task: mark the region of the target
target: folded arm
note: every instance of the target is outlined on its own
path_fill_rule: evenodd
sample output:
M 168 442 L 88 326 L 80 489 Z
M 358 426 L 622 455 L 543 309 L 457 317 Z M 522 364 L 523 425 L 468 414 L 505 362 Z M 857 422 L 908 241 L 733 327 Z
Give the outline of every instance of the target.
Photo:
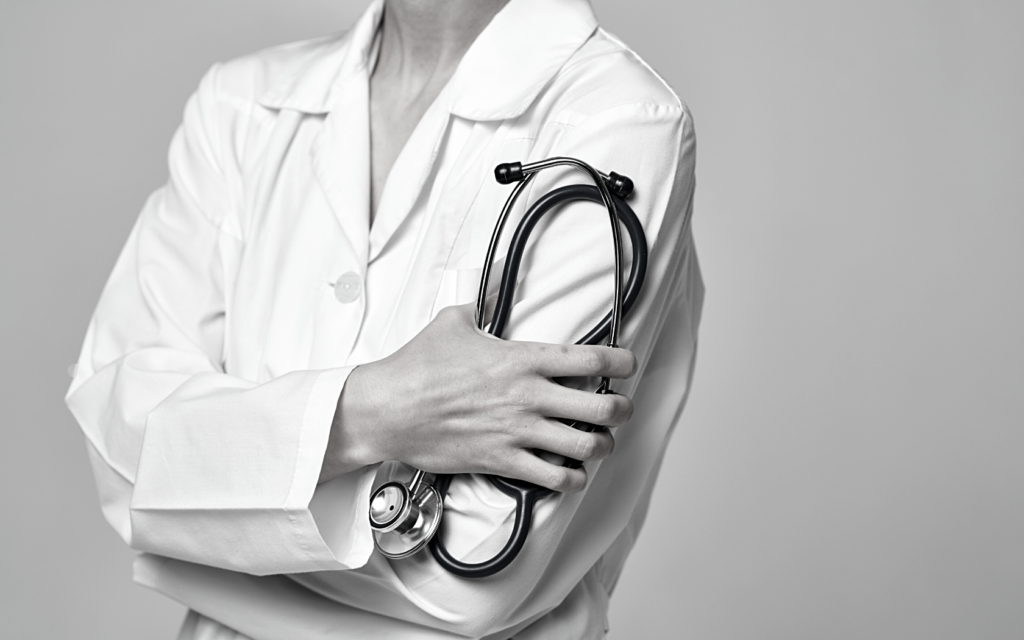
M 557 605 L 594 565 L 627 524 L 665 444 L 667 425 L 634 422 L 615 431 L 616 453 L 595 455 L 520 439 L 518 446 L 521 459 L 535 458 L 528 449 L 534 447 L 588 460 L 583 477 L 562 476 L 562 490 L 538 504 L 528 543 L 515 562 L 494 579 L 472 581 L 449 575 L 426 554 L 389 563 L 375 553 L 368 565 L 353 572 L 299 576 L 296 580 L 349 605 L 475 637 L 523 624 Z M 633 177 L 638 189 L 630 202 L 647 231 L 651 262 L 643 292 L 625 323 L 621 344 L 636 356 L 638 376 L 613 382 L 612 388 L 627 398 L 635 393 L 671 310 L 681 302 L 693 280 L 688 223 L 693 184 L 693 133 L 685 111 L 658 105 L 627 105 L 596 115 L 563 136 L 558 144 L 537 153 L 578 157 L 605 171 L 612 170 Z M 521 280 L 507 334 L 509 340 L 548 343 L 554 352 L 585 334 L 611 307 L 613 261 L 611 233 L 606 212 L 599 205 L 579 203 L 550 214 L 535 231 L 521 269 Z M 490 557 L 507 541 L 512 519 L 511 501 L 479 475 L 460 475 L 452 484 L 445 506 L 445 544 L 456 557 L 475 563 Z M 406 442 L 393 443 L 390 458 L 432 471 L 457 471 L 436 467 L 430 456 L 440 452 L 428 442 L 449 442 L 435 435 L 421 441 L 413 434 Z M 588 417 L 596 423 L 619 427 L 626 418 L 590 391 L 563 390 L 567 397 L 597 412 Z M 539 176 L 532 191 L 539 195 L 560 184 L 586 182 L 583 174 L 551 171 Z M 435 428 L 445 424 L 443 413 L 452 406 L 433 389 L 403 394 L 414 397 L 433 392 L 435 399 L 425 411 Z M 587 419 L 562 405 L 541 410 L 543 416 Z M 434 324 L 463 316 L 463 325 L 469 326 L 470 308 L 462 307 L 441 314 Z M 538 391 L 514 404 L 544 406 L 545 391 Z M 477 461 L 504 449 L 497 444 L 479 449 Z M 665 404 L 680 405 L 682 393 L 664 395 Z M 588 504 L 584 523 L 574 522 L 582 504 Z M 527 477 L 514 463 L 504 475 Z M 430 381 L 436 387 L 446 387 L 445 375 Z M 480 471 L 478 465 L 462 463 L 462 471 Z M 615 352 L 604 347 L 591 347 L 594 354 Z M 490 415 L 500 415 L 506 404 L 489 409 Z M 547 379 L 571 374 L 547 371 Z M 463 434 L 450 442 L 469 441 L 469 434 Z M 542 422 L 522 428 L 528 433 Z
M 232 282 L 235 259 L 243 246 L 234 208 L 237 177 L 232 167 L 234 147 L 220 125 L 226 111 L 218 99 L 216 66 L 189 102 L 169 154 L 170 181 L 147 201 L 109 278 L 88 329 L 75 377 L 65 400 L 86 435 L 106 519 L 133 548 L 200 563 L 254 573 L 277 573 L 361 566 L 373 547 L 356 535 L 327 545 L 309 508 L 339 396 L 350 370 L 297 371 L 261 384 L 224 373 L 225 292 Z M 353 514 L 360 511 L 372 479 L 372 467 L 346 475 L 321 490 L 332 492 L 336 503 L 351 502 Z
M 615 539 L 633 509 L 636 495 L 609 496 L 610 512 L 581 535 L 566 535 L 600 468 L 612 445 L 607 435 L 570 433 L 554 420 L 505 424 L 505 457 L 472 427 L 474 416 L 494 418 L 496 406 L 521 410 L 528 404 L 542 416 L 575 418 L 611 426 L 622 424 L 631 410 L 625 398 L 611 401 L 566 388 L 556 394 L 548 378 L 574 375 L 629 375 L 633 358 L 579 356 L 604 347 L 556 353 L 576 369 L 552 367 L 550 352 L 531 361 L 522 354 L 538 345 L 500 344 L 534 376 L 532 387 L 520 386 L 514 395 L 454 392 L 449 397 L 463 401 L 462 429 L 443 437 L 425 437 L 427 426 L 453 425 L 424 410 L 418 420 L 401 420 L 408 431 L 379 429 L 381 405 L 395 406 L 395 393 L 436 413 L 455 407 L 425 393 L 447 379 L 436 374 L 382 391 L 382 380 L 403 380 L 393 358 L 366 366 L 345 390 L 352 368 L 293 372 L 260 384 L 224 373 L 225 302 L 243 240 L 233 203 L 239 201 L 234 147 L 222 125 L 214 70 L 191 100 L 170 152 L 170 181 L 148 201 L 107 283 L 91 323 L 67 402 L 86 434 L 106 518 L 130 545 L 142 551 L 253 574 L 317 572 L 318 589 L 356 607 L 470 635 L 480 635 L 528 620 L 558 604 Z M 469 582 L 447 574 L 425 555 L 391 565 L 374 553 L 365 514 L 376 461 L 396 459 L 433 471 L 494 473 L 523 478 L 573 493 L 559 494 L 538 505 L 530 540 L 519 559 L 496 580 Z M 693 134 L 687 114 L 680 107 L 640 104 L 609 108 L 568 131 L 544 155 L 570 155 L 633 178 L 638 188 L 631 202 L 646 230 L 651 258 L 644 291 L 626 322 L 622 343 L 635 354 L 641 375 L 612 387 L 628 398 L 637 387 L 670 307 L 679 296 L 693 182 Z M 522 266 L 522 279 L 506 338 L 569 345 L 600 319 L 610 306 L 612 262 L 608 216 L 596 205 L 580 204 L 550 215 L 537 229 Z M 447 547 L 457 556 L 473 562 L 501 547 L 509 529 L 507 500 L 477 475 L 467 475 L 453 483 L 446 507 Z M 564 472 L 531 454 L 535 447 L 591 461 L 583 472 Z M 581 177 L 552 171 L 536 179 L 535 193 Z M 631 424 L 615 436 L 620 443 L 649 425 Z M 635 485 L 646 483 L 647 469 L 618 470 L 611 458 L 612 474 L 645 474 Z M 316 518 L 315 504 L 328 506 L 330 523 Z M 457 329 L 457 311 L 440 319 Z M 556 558 L 565 571 L 549 574 Z M 653 464 L 652 454 L 639 457 L 640 464 Z

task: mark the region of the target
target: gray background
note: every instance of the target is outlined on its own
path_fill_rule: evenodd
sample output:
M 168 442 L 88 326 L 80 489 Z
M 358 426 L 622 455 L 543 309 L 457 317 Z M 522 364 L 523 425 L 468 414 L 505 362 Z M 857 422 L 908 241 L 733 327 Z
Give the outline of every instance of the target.
M 1024 2 L 912 1 L 598 0 L 603 24 L 635 47 L 685 98 L 695 114 L 699 143 L 696 231 L 708 288 L 696 382 L 683 427 L 674 438 L 645 530 L 613 598 L 611 638 L 679 637 L 709 639 L 929 638 L 1021 638 L 1024 634 L 1023 434 L 1024 233 Z M 146 194 L 165 180 L 164 155 L 185 100 L 209 64 L 273 44 L 344 28 L 363 7 L 362 1 L 179 0 L 175 2 L 5 0 L 0 12 L 0 214 L 4 442 L 1 448 L 0 615 L 5 638 L 173 638 L 183 609 L 130 583 L 130 553 L 101 519 L 82 438 L 61 402 L 92 306 Z

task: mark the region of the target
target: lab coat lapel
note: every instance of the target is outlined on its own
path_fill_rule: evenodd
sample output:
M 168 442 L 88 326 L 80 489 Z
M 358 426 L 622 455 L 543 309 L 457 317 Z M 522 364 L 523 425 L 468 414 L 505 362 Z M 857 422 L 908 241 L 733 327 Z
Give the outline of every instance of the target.
M 267 91 L 260 99 L 261 104 L 270 108 L 297 110 L 324 118 L 321 130 L 311 146 L 311 158 L 313 169 L 342 230 L 360 272 L 365 271 L 369 230 L 369 160 L 370 156 L 368 63 L 383 10 L 383 0 L 374 0 L 348 33 L 341 37 L 329 54 L 319 59 L 312 59 L 298 75 Z
M 394 233 L 413 209 L 433 171 L 435 160 L 449 122 L 449 112 L 445 98 L 447 92 L 443 91 L 422 117 L 394 163 L 387 180 L 370 232 L 368 260 L 372 262 L 378 256 Z
M 363 74 L 355 74 L 325 120 L 320 134 L 313 144 L 311 152 L 313 168 L 340 225 L 360 271 L 364 270 L 367 263 L 370 201 L 369 188 L 369 162 L 370 152 L 367 78 L 364 70 Z
M 409 340 L 427 324 L 441 308 L 436 305 L 446 271 L 450 265 L 456 240 L 475 204 L 502 142 L 508 123 L 456 121 L 449 122 L 449 128 L 470 127 L 468 134 L 461 137 L 461 147 L 456 160 L 441 189 L 436 206 L 425 223 L 412 268 L 418 275 L 416 288 L 403 284 L 402 295 L 403 307 L 409 311 L 394 318 L 385 341 L 385 353 L 391 353 Z M 474 275 L 474 287 L 480 278 Z M 473 265 L 483 264 L 482 258 Z M 432 250 L 421 250 L 429 246 Z

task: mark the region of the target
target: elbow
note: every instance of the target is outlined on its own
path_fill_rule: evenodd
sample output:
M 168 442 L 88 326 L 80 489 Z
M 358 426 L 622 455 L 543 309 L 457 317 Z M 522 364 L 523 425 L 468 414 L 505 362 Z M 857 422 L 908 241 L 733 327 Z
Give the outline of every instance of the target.
M 132 483 L 109 463 L 88 438 L 86 438 L 88 453 L 96 484 L 102 513 L 108 523 L 127 545 L 131 546 L 133 538 L 129 505 L 133 488 Z
M 481 603 L 471 611 L 464 611 L 462 622 L 457 623 L 449 630 L 457 634 L 472 638 L 483 638 L 510 628 L 516 624 L 516 618 L 515 614 L 519 609 L 521 603 L 496 602 Z
M 417 589 L 418 608 L 431 614 L 434 620 L 428 624 L 462 636 L 473 638 L 484 638 L 514 627 L 538 613 L 556 606 L 557 602 L 548 603 L 545 597 L 536 598 L 542 572 L 521 567 L 513 574 L 496 576 L 479 580 L 462 578 L 449 574 L 443 575 L 431 585 L 429 591 Z
M 553 583 L 544 584 L 542 580 L 522 581 L 512 580 L 513 584 L 493 590 L 491 583 L 486 585 L 487 597 L 464 598 L 458 603 L 448 603 L 457 608 L 457 621 L 452 621 L 447 630 L 460 635 L 472 638 L 486 638 L 506 632 L 510 637 L 555 609 L 562 607 L 566 599 L 564 593 L 560 596 L 556 595 Z M 598 603 L 607 601 L 605 596 L 597 599 L 583 597 L 571 608 L 579 610 L 572 615 L 584 615 L 604 622 L 605 607 L 592 607 Z M 494 586 L 501 586 L 500 579 Z

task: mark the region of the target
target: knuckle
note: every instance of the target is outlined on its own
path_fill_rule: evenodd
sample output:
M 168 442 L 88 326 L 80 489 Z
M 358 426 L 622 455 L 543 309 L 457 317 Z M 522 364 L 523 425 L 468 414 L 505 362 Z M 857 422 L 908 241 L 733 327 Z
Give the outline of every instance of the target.
M 493 471 L 502 476 L 509 477 L 521 477 L 520 469 L 523 467 L 521 460 L 523 453 L 521 450 L 511 449 L 497 456 L 494 462 L 494 467 Z
M 618 414 L 617 404 L 613 396 L 603 395 L 596 395 L 593 413 L 595 422 L 599 424 L 604 425 L 614 421 Z
M 515 409 L 524 409 L 530 406 L 532 402 L 533 394 L 529 393 L 521 384 L 512 384 L 505 391 L 505 401 L 508 406 Z
M 579 368 L 579 374 L 585 376 L 595 375 L 601 368 L 601 364 L 602 355 L 596 349 L 588 348 L 581 351 L 575 355 L 576 364 Z
M 572 457 L 581 461 L 586 461 L 594 459 L 599 454 L 599 441 L 591 434 L 581 433 L 576 439 L 573 449 L 574 453 Z
M 576 347 L 563 344 L 556 345 L 543 343 L 538 343 L 538 355 L 542 354 L 548 363 L 569 364 L 576 362 Z
M 522 443 L 529 429 L 528 425 L 516 420 L 508 420 L 501 425 L 499 432 L 502 437 L 503 442 L 508 446 L 517 447 Z
M 549 480 L 548 488 L 561 492 L 567 492 L 571 490 L 573 485 L 571 475 L 568 469 L 560 467 L 556 467 L 548 472 Z
M 590 363 L 592 366 L 590 370 L 593 374 L 600 374 L 609 370 L 611 362 L 611 355 L 606 349 L 599 347 L 589 350 L 591 361 Z
M 500 344 L 506 347 L 500 363 L 507 375 L 513 376 L 519 375 L 524 371 L 531 370 L 538 356 L 530 346 L 519 343 L 505 341 Z

